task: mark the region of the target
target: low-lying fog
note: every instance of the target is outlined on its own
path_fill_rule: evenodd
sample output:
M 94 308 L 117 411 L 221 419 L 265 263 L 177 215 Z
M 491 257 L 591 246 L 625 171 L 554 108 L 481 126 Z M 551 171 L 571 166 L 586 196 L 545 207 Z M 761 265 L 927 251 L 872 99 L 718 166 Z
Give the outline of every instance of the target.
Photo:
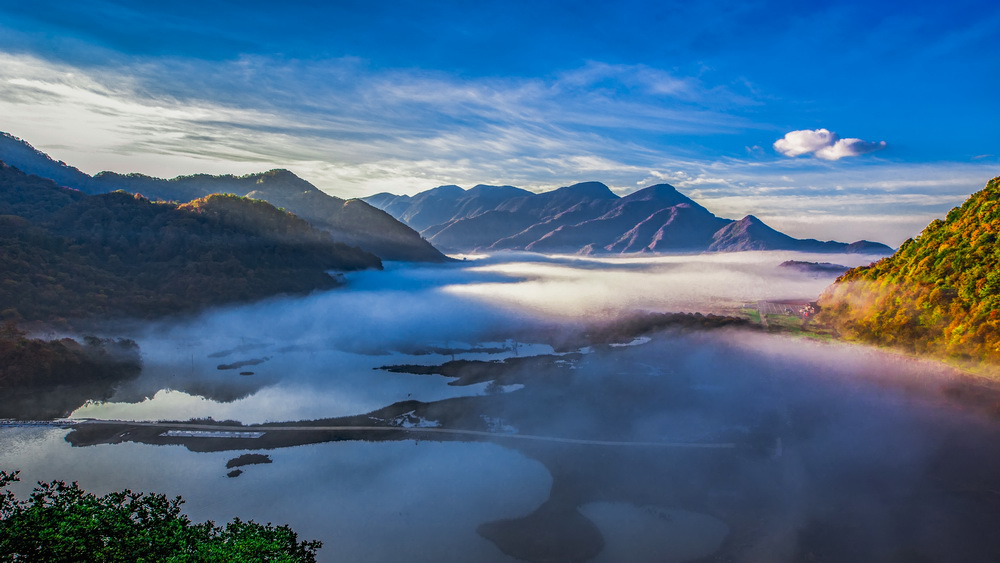
M 836 276 L 803 273 L 778 266 L 786 260 L 825 261 L 850 266 L 868 263 L 873 257 L 854 255 L 813 255 L 785 252 L 750 252 L 725 254 L 620 258 L 598 258 L 513 253 L 479 257 L 465 262 L 440 266 L 389 263 L 385 271 L 349 273 L 346 288 L 303 297 L 279 298 L 252 305 L 224 308 L 184 321 L 158 322 L 137 333 L 146 366 L 140 380 L 124 385 L 109 403 L 81 408 L 74 416 L 125 419 L 183 419 L 198 417 L 255 422 L 321 418 L 361 413 L 404 398 L 428 401 L 481 392 L 485 385 L 472 388 L 451 388 L 442 380 L 371 371 L 374 367 L 396 363 L 439 363 L 452 357 L 443 350 L 479 347 L 509 349 L 502 353 L 460 355 L 465 359 L 499 359 L 512 354 L 515 343 L 518 355 L 552 351 L 544 345 L 526 348 L 519 335 L 543 326 L 592 322 L 638 311 L 733 312 L 744 302 L 780 298 L 814 299 Z M 422 354 L 405 360 L 391 355 Z
M 828 262 L 850 267 L 868 264 L 878 257 L 863 255 L 807 254 L 788 252 L 739 252 L 689 255 L 617 257 L 611 258 L 571 256 L 501 255 L 480 259 L 468 272 L 502 275 L 508 280 L 484 280 L 448 286 L 448 292 L 548 317 L 592 318 L 596 315 L 609 316 L 641 310 L 701 312 L 726 312 L 744 303 L 760 300 L 795 299 L 814 300 L 837 275 L 816 275 L 779 267 L 785 260 Z M 511 277 L 520 281 L 514 284 L 507 283 Z
M 681 561 L 716 555 L 732 561 L 915 561 L 978 560 L 998 552 L 996 498 L 1000 461 L 990 450 L 998 435 L 993 419 L 958 402 L 947 391 L 957 375 L 942 365 L 853 345 L 814 342 L 756 331 L 664 332 L 630 346 L 600 346 L 516 369 L 500 394 L 486 383 L 455 387 L 444 377 L 372 369 L 397 364 L 438 365 L 453 359 L 491 360 L 553 354 L 552 343 L 531 338 L 638 311 L 737 312 L 742 303 L 773 299 L 814 299 L 836 276 L 808 274 L 778 266 L 788 259 L 862 265 L 870 257 L 761 252 L 671 257 L 597 258 L 507 254 L 440 266 L 388 265 L 386 271 L 351 273 L 346 287 L 333 291 L 211 311 L 193 318 L 156 323 L 135 332 L 146 361 L 141 377 L 120 387 L 108 402 L 84 405 L 73 416 L 139 420 L 212 418 L 245 422 L 298 421 L 362 414 L 410 399 L 440 406 L 420 415 L 441 426 L 467 415 L 524 438 L 445 438 L 429 434 L 392 442 L 336 441 L 258 450 L 249 438 L 235 450 L 197 453 L 181 447 L 128 443 L 72 448 L 63 440 L 66 430 L 0 429 L 3 469 L 22 468 L 28 479 L 68 479 L 100 492 L 127 487 L 183 495 L 194 519 L 228 520 L 234 516 L 290 524 L 305 537 L 325 540 L 321 561 Z M 245 467 L 246 475 L 228 479 L 225 461 L 245 451 L 268 453 L 274 463 Z M 681 447 L 646 447 L 647 443 L 682 443 Z M 554 443 L 533 437 L 584 441 Z

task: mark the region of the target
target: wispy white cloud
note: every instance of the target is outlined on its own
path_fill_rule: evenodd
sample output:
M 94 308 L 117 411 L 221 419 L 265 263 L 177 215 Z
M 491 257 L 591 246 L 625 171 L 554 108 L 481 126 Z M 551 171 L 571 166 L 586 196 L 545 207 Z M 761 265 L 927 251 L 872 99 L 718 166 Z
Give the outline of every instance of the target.
M 963 163 L 905 164 L 867 158 L 835 164 L 819 153 L 839 157 L 871 148 L 858 139 L 841 139 L 827 130 L 792 132 L 779 142 L 790 153 L 818 155 L 808 159 L 774 158 L 753 150 L 746 158 L 707 158 L 687 142 L 663 141 L 678 136 L 764 132 L 760 125 L 728 112 L 734 104 L 752 103 L 729 91 L 646 67 L 594 63 L 549 79 L 463 79 L 439 73 L 367 69 L 363 61 L 344 59 L 321 62 L 275 61 L 256 57 L 218 63 L 176 60 L 126 61 L 112 67 L 76 67 L 22 55 L 0 53 L 0 128 L 28 140 L 37 147 L 90 173 L 102 170 L 137 171 L 165 177 L 193 173 L 248 173 L 276 167 L 288 168 L 327 191 L 347 198 L 381 192 L 412 193 L 443 184 L 511 184 L 538 191 L 587 180 L 601 180 L 622 195 L 654 183 L 670 182 L 720 216 L 737 218 L 752 213 L 798 237 L 837 238 L 831 217 L 843 217 L 853 236 L 897 244 L 1000 173 L 994 157 Z M 906 222 L 876 220 L 889 214 L 910 217 Z
M 928 223 L 964 201 L 972 193 L 981 189 L 989 179 L 1000 174 L 1000 164 L 981 162 L 900 163 L 877 161 L 846 167 L 812 159 L 785 159 L 764 163 L 731 159 L 722 159 L 708 163 L 690 160 L 669 162 L 642 180 L 641 185 L 666 180 L 719 216 L 733 218 L 753 213 L 772 226 L 797 237 L 829 239 L 864 238 L 897 245 L 907 238 L 917 235 Z
M 777 152 L 789 157 L 794 157 L 811 153 L 820 159 L 835 161 L 845 157 L 857 156 L 879 150 L 886 147 L 886 141 L 874 142 L 865 141 L 857 138 L 841 138 L 834 132 L 823 128 L 814 130 L 798 130 L 789 132 L 781 139 L 774 142 L 773 146 Z
M 175 60 L 122 60 L 113 66 L 81 68 L 24 55 L 0 53 L 0 126 L 40 147 L 71 146 L 55 155 L 93 173 L 106 168 L 169 176 L 197 172 L 243 172 L 278 166 L 291 168 L 326 189 L 345 195 L 364 195 L 380 188 L 409 191 L 440 183 L 500 181 L 542 186 L 580 179 L 580 175 L 614 171 L 655 156 L 656 151 L 631 139 L 644 136 L 732 133 L 755 125 L 724 110 L 739 101 L 739 95 L 649 67 L 593 63 L 550 79 L 461 79 L 440 73 L 399 70 L 371 70 L 356 58 L 315 62 L 279 61 L 255 56 L 226 62 Z

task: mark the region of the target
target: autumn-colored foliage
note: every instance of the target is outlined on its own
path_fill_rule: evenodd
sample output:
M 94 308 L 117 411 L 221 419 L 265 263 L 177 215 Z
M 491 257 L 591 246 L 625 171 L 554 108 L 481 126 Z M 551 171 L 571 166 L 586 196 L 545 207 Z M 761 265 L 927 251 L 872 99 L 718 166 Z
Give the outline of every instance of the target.
M 137 344 L 131 340 L 86 336 L 78 340 L 67 338 L 46 340 L 30 337 L 9 320 L 0 325 L 0 418 L 52 418 L 66 416 L 89 400 L 101 400 L 111 395 L 115 385 L 139 374 L 142 362 Z
M 0 164 L 0 319 L 44 321 L 53 324 L 87 317 L 153 317 L 237 301 L 249 301 L 283 293 L 301 293 L 333 287 L 338 283 L 326 272 L 382 267 L 377 256 L 332 240 L 329 234 L 314 228 L 301 219 L 261 201 L 233 196 L 211 195 L 183 205 L 150 201 L 141 196 L 120 192 L 89 196 Z
M 60 385 L 95 380 L 113 381 L 125 375 L 135 375 L 139 371 L 141 363 L 137 343 L 127 339 L 107 339 L 88 336 L 83 338 L 83 344 L 72 339 L 46 340 L 30 338 L 16 327 L 13 321 L 7 321 L 0 326 L 0 388 Z
M 216 176 L 201 174 L 182 176 L 167 180 L 136 174 L 125 175 L 102 172 L 81 187 L 91 193 L 98 193 L 117 188 L 147 196 L 152 200 L 185 202 L 211 194 L 221 193 L 242 195 L 271 203 L 277 207 L 289 210 L 319 229 L 330 232 L 337 241 L 357 246 L 388 260 L 443 262 L 448 260 L 416 232 L 395 219 L 387 213 L 360 200 L 345 200 L 329 195 L 287 170 L 275 169 L 266 172 L 237 176 L 230 175 Z
M 903 348 L 910 351 L 1000 364 L 1000 198 L 1000 176 L 990 181 L 983 190 L 974 194 L 961 206 L 951 210 L 945 219 L 932 221 L 918 238 L 907 240 L 894 255 L 867 266 L 849 270 L 824 292 L 819 301 L 822 310 L 818 320 L 828 323 L 848 338 Z

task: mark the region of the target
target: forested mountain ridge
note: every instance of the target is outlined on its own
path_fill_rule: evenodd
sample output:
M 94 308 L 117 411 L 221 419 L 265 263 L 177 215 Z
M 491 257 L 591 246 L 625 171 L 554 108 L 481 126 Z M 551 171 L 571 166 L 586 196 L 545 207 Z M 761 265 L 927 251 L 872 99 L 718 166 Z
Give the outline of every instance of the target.
M 880 344 L 900 347 L 914 352 L 957 357 L 977 361 L 1000 362 L 1000 215 L 1000 176 L 990 181 L 984 189 L 972 195 L 959 207 L 952 209 L 944 220 L 938 219 L 930 223 L 918 237 L 904 242 L 895 254 L 870 265 L 849 270 L 824 292 L 819 301 L 822 310 L 818 319 L 835 327 L 844 337 Z
M 778 250 L 887 254 L 893 251 L 884 244 L 862 241 L 850 244 L 794 238 L 774 230 L 752 215 L 738 221 L 718 217 L 668 184 L 657 184 L 620 198 L 601 182 L 585 182 L 542 193 L 534 193 L 510 186 L 476 186 L 466 191 L 457 185 L 442 186 L 409 197 L 383 193 L 364 198 L 371 204 L 387 211 L 417 230 L 433 244 L 447 251 L 520 250 L 573 253 L 700 252 L 709 251 Z
M 0 319 L 61 324 L 73 319 L 100 317 L 152 317 L 237 301 L 249 301 L 283 293 L 300 293 L 337 286 L 327 270 L 352 270 L 382 267 L 377 256 L 332 240 L 329 234 L 314 228 L 305 221 L 264 202 L 228 195 L 213 195 L 182 205 L 154 201 L 122 191 L 90 196 L 0 163 L 0 272 Z
M 345 200 L 325 193 L 288 170 L 276 169 L 242 176 L 224 175 L 220 176 L 204 175 L 182 176 L 167 180 L 136 174 L 123 175 L 104 171 L 94 176 L 95 182 L 108 188 L 114 187 L 155 199 L 183 202 L 215 193 L 231 193 L 265 201 L 294 213 L 321 229 L 328 231 L 340 242 L 357 246 L 388 260 L 442 262 L 448 259 L 416 232 L 387 213 L 359 200 Z
M 5 132 L 0 132 L 0 161 L 17 168 L 27 174 L 50 179 L 58 184 L 89 193 L 94 189 L 91 185 L 93 179 L 87 174 L 61 161 L 57 161 L 25 141 Z
M 120 190 L 141 194 L 152 200 L 186 202 L 215 193 L 229 193 L 263 200 L 292 212 L 318 227 L 331 233 L 337 241 L 363 249 L 387 260 L 442 262 L 448 259 L 412 229 L 388 214 L 360 200 L 346 200 L 327 194 L 288 170 L 278 169 L 241 176 L 200 174 L 164 179 L 138 174 L 120 174 L 113 172 L 103 172 L 90 176 L 60 161 L 56 161 L 24 141 L 6 133 L 0 133 L 0 160 L 27 173 L 50 179 L 59 184 L 91 194 L 97 194 Z

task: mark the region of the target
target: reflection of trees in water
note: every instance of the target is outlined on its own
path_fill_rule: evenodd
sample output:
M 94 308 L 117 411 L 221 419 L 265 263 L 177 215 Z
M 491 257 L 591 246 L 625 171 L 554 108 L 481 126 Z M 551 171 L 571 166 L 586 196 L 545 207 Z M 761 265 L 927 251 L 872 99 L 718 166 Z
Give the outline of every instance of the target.
M 43 340 L 30 338 L 10 322 L 0 330 L 0 388 L 4 394 L 0 405 L 0 416 L 20 418 L 53 418 L 65 416 L 90 400 L 104 400 L 110 396 L 116 385 L 133 378 L 141 371 L 141 359 L 136 342 L 124 339 L 104 339 L 86 335 L 81 343 L 73 339 Z
M 479 530 L 506 552 L 528 560 L 570 561 L 584 559 L 579 550 L 599 551 L 599 534 L 578 508 L 597 501 L 661 507 L 708 515 L 729 525 L 730 533 L 715 557 L 725 559 L 846 561 L 877 560 L 978 560 L 1000 552 L 1000 539 L 992 532 L 1000 522 L 988 491 L 1000 490 L 1000 454 L 982 446 L 1000 439 L 999 430 L 951 406 L 935 383 L 922 384 L 916 377 L 932 376 L 917 365 L 885 362 L 871 356 L 852 364 L 847 352 L 796 342 L 787 345 L 799 355 L 756 348 L 774 339 L 756 338 L 736 347 L 729 338 L 671 336 L 623 348 L 596 347 L 594 353 L 511 359 L 501 362 L 456 361 L 437 366 L 396 366 L 391 370 L 447 375 L 457 384 L 523 384 L 518 391 L 426 402 L 403 401 L 363 415 L 333 419 L 283 423 L 302 430 L 267 433 L 251 445 L 231 438 L 164 438 L 157 429 L 134 429 L 123 439 L 120 428 L 79 428 L 68 437 L 75 446 L 126 440 L 155 444 L 181 444 L 195 451 L 277 448 L 338 440 L 410 440 L 419 435 L 397 428 L 352 432 L 335 430 L 334 426 L 369 426 L 407 413 L 440 423 L 443 429 L 488 430 L 488 421 L 500 419 L 527 435 L 606 440 L 736 442 L 739 448 L 674 450 L 518 440 L 499 435 L 465 436 L 421 432 L 420 440 L 492 441 L 542 463 L 554 478 L 549 500 L 541 507 L 520 517 L 484 524 Z M 892 372 L 906 385 L 893 385 Z

